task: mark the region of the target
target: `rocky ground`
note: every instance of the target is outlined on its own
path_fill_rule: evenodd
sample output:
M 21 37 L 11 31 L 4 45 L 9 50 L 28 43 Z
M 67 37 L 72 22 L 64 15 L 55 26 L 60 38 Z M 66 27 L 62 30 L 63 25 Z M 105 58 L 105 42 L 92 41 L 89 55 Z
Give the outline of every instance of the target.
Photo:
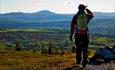
M 96 64 L 88 64 L 87 67 L 83 69 L 82 67 L 70 67 L 63 70 L 115 70 L 115 62 L 111 61 L 113 62 L 106 63 Z

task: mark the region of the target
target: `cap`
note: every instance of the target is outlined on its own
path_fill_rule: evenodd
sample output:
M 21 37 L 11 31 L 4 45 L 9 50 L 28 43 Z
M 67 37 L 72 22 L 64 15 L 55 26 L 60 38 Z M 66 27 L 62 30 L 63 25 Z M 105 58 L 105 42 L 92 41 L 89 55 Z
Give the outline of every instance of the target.
M 83 9 L 84 10 L 87 6 L 83 4 L 80 4 L 78 7 L 78 9 Z

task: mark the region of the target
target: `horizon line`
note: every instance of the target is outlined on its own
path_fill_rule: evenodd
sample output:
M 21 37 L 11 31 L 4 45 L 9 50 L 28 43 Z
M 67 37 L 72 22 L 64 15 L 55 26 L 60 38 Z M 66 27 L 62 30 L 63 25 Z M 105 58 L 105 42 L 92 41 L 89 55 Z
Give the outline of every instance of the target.
M 0 12 L 0 14 L 4 14 L 15 13 L 31 13 L 29 14 L 38 12 L 43 11 L 47 11 L 58 14 L 75 14 L 75 12 L 69 13 L 60 12 L 56 12 L 48 10 L 38 10 L 40 11 L 28 12 L 18 11 L 6 12 Z M 108 12 L 98 11 L 93 11 L 95 14 L 95 12 L 106 13 L 115 13 L 115 11 Z

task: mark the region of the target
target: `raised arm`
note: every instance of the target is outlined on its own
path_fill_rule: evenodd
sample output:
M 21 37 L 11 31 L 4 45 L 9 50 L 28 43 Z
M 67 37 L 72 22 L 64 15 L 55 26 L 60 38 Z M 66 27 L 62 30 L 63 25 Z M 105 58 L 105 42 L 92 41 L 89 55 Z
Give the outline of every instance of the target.
M 86 11 L 89 17 L 90 15 L 91 19 L 93 17 L 93 13 L 88 9 L 86 9 Z
M 86 9 L 87 14 L 88 18 L 88 22 L 94 17 L 93 13 L 88 9 Z

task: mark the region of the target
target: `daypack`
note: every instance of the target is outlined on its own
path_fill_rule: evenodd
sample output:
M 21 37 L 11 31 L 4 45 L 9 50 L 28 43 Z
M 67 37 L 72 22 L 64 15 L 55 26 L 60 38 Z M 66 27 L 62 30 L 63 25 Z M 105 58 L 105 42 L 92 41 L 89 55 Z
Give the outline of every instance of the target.
M 75 29 L 76 27 L 76 31 L 80 31 L 78 32 L 82 31 L 80 32 L 85 31 L 87 31 L 87 14 L 83 13 L 85 14 L 82 14 L 78 15 L 76 25 Z

